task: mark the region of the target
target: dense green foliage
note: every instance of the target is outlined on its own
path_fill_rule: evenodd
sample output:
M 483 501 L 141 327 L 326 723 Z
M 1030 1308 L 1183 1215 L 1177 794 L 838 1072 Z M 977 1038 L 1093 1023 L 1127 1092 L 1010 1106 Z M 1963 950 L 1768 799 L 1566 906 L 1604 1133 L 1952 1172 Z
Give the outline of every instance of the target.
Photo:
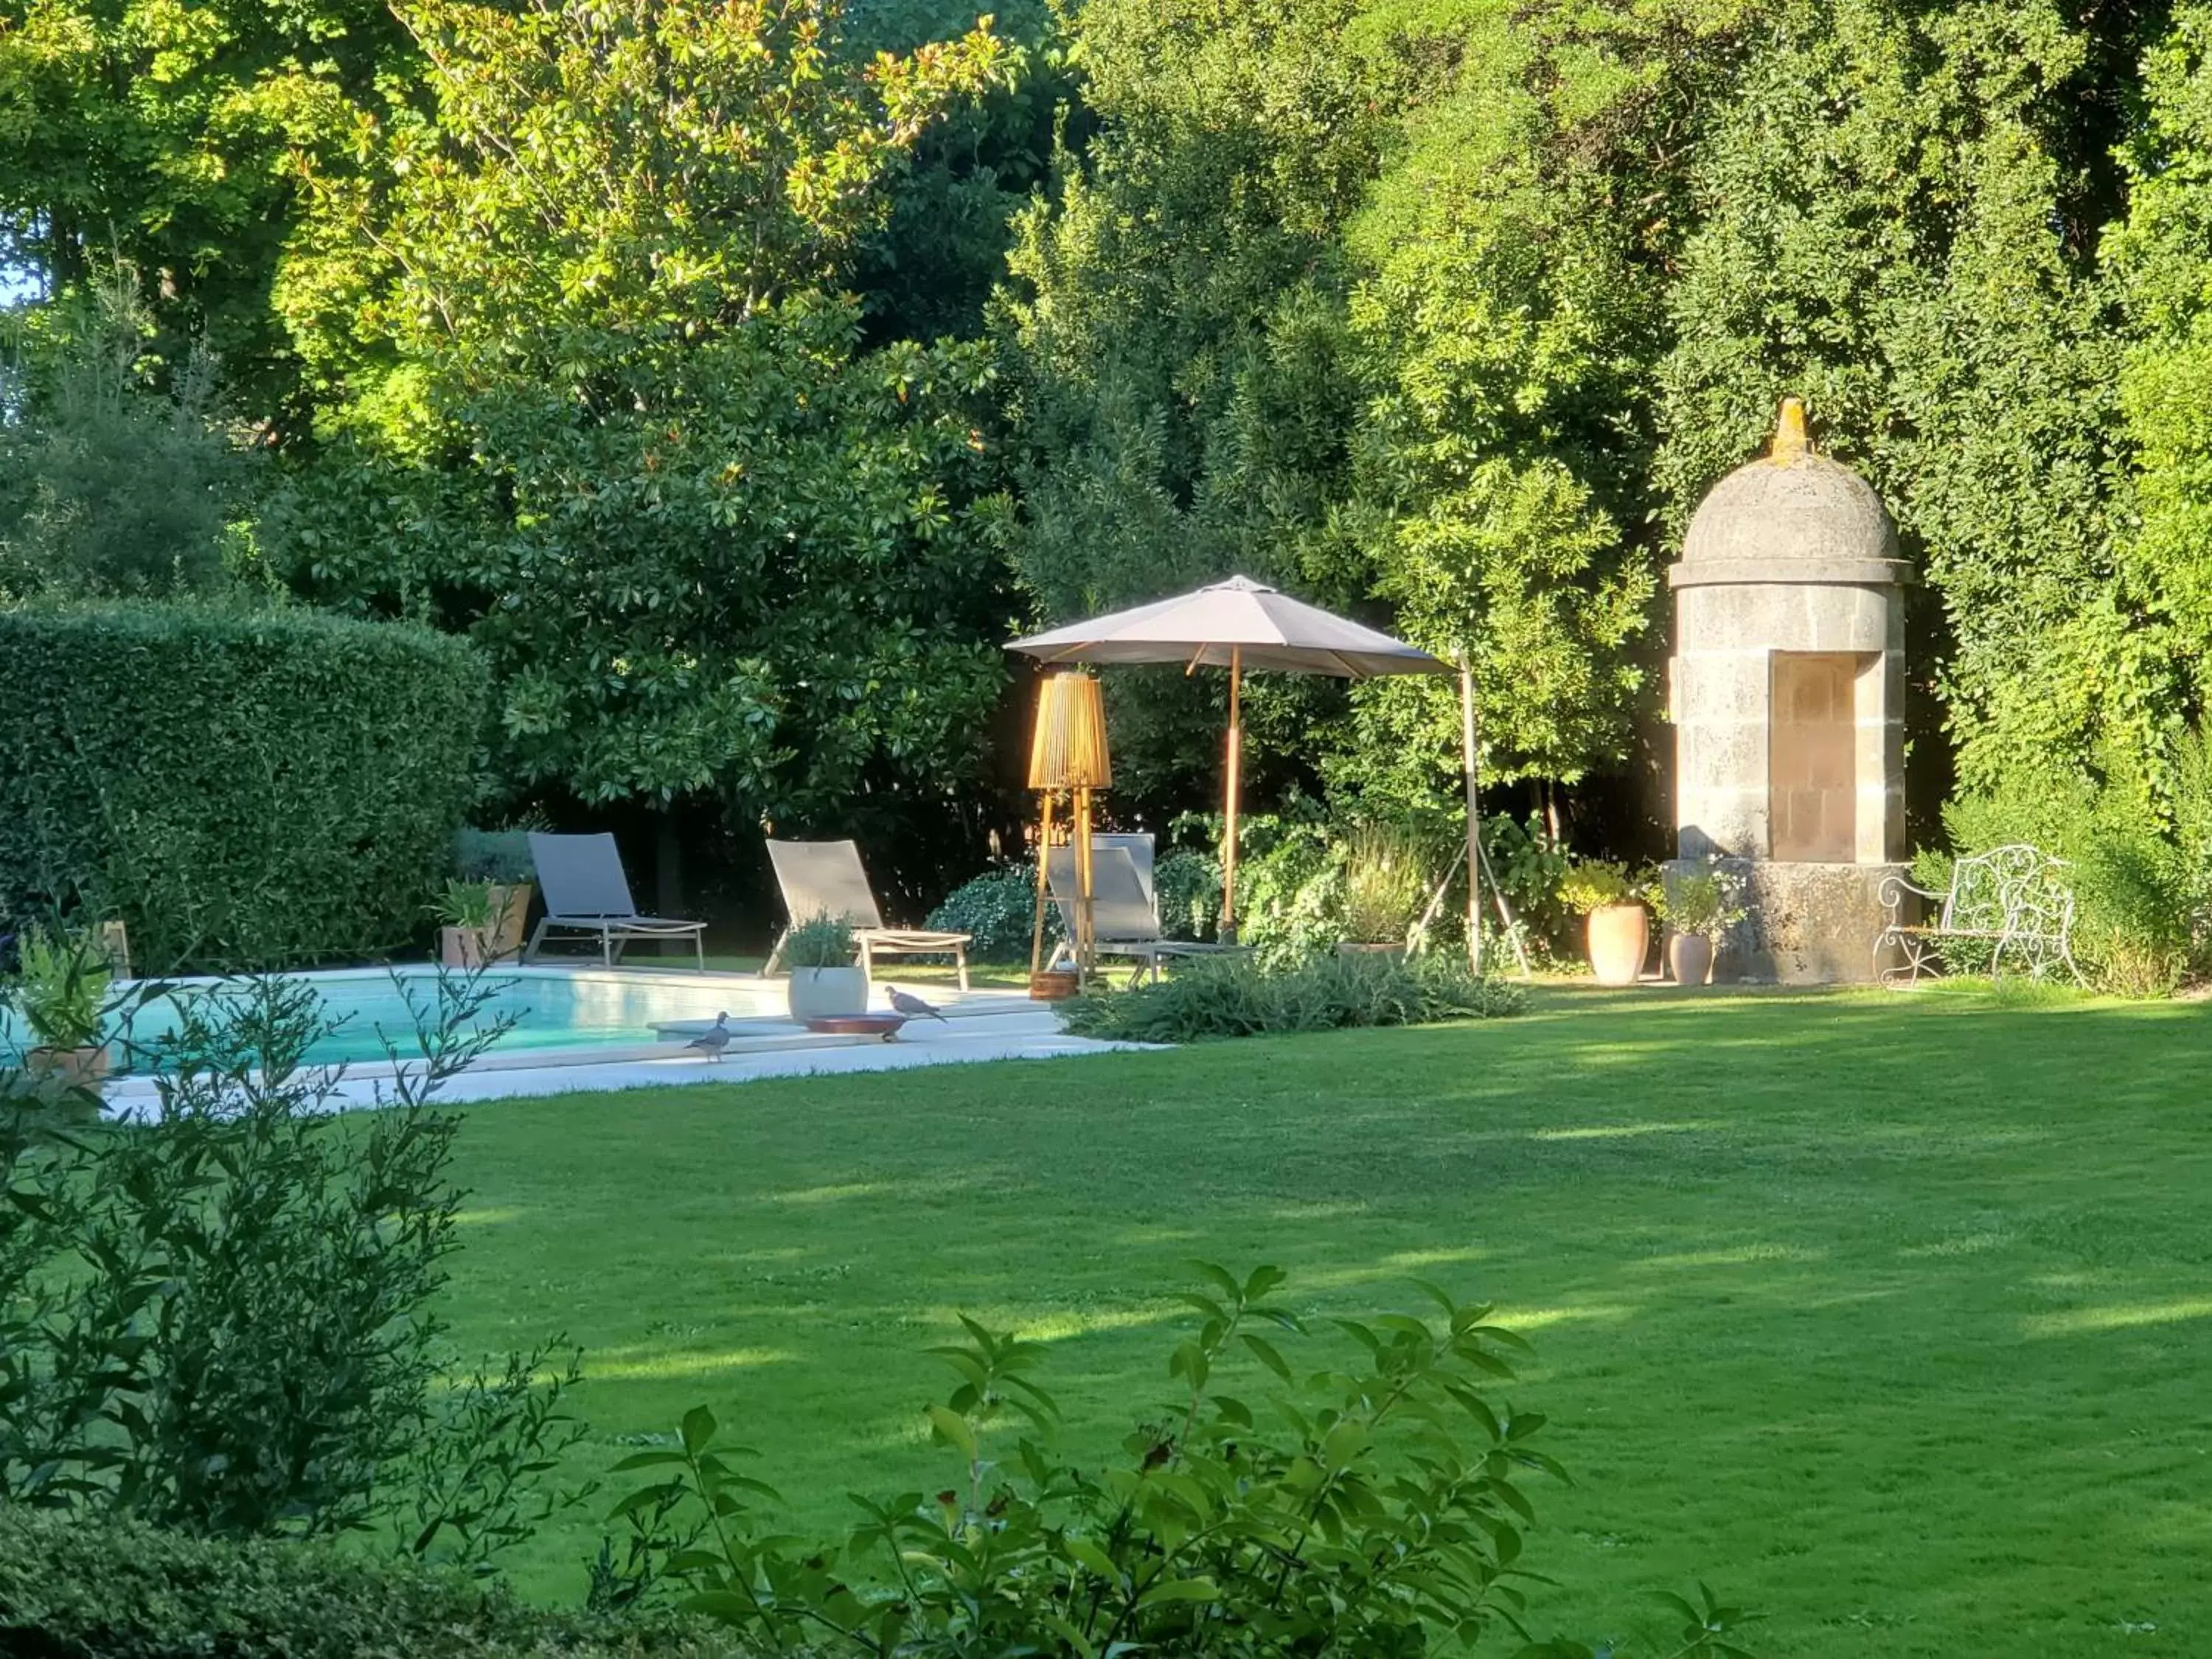
M 977 429 L 989 360 L 975 346 L 901 343 L 864 350 L 860 307 L 829 285 L 886 210 L 885 181 L 919 135 L 950 103 L 995 78 L 1002 48 L 988 33 L 856 66 L 838 57 L 835 9 L 817 4 L 495 10 L 440 3 L 408 14 L 424 54 L 429 108 L 398 99 L 361 125 L 351 167 L 325 169 L 281 298 L 325 402 L 325 445 L 293 477 L 266 527 L 273 559 L 305 592 L 343 610 L 420 616 L 474 637 L 495 675 L 501 778 L 511 788 L 611 803 L 706 793 L 747 821 L 842 822 L 857 791 L 940 801 L 975 769 L 979 736 L 1004 674 L 988 635 L 998 583 L 983 528 L 994 474 Z
M 1274 966 L 1260 966 L 1241 957 L 1200 957 L 1174 964 L 1162 980 L 1090 994 L 1068 1006 L 1066 1027 L 1079 1036 L 1165 1043 L 1510 1015 L 1523 1008 L 1526 994 L 1520 988 L 1470 974 L 1463 963 L 1433 956 L 1407 958 L 1390 954 L 1331 954 Z
M 128 923 L 136 963 L 147 971 L 289 965 L 389 952 L 420 932 L 425 905 L 448 867 L 450 837 L 470 802 L 483 697 L 483 672 L 467 645 L 411 626 L 357 623 L 301 611 L 122 604 L 0 611 L 0 910 L 21 919 L 71 905 Z
M 2162 601 L 2171 624 L 2178 668 L 2200 711 L 2211 690 L 2205 641 L 2212 637 L 2212 564 L 2205 557 L 2212 531 L 2212 423 L 2203 392 L 2212 371 L 2212 7 L 2186 3 L 2173 7 L 2169 31 L 2147 56 L 2142 118 L 2126 153 L 2130 185 L 2126 220 L 2112 240 L 2113 262 L 2130 323 L 2118 392 L 2134 448 L 2134 501 L 2141 523 L 2127 550 L 2132 591 Z
M 270 302 L 271 285 L 295 225 L 296 155 L 343 137 L 347 99 L 367 96 L 380 74 L 409 75 L 411 49 L 401 21 L 378 0 L 311 0 L 276 8 L 222 0 L 185 5 L 159 0 L 12 2 L 0 11 L 0 268 L 60 298 L 122 259 L 131 270 L 159 325 L 161 356 L 180 367 L 198 344 L 218 356 L 253 414 L 289 427 L 301 419 L 290 345 Z
M 1650 176 L 1712 72 L 1692 6 L 1611 20 L 1577 8 L 1158 5 L 1103 0 L 1078 15 L 1091 102 L 1108 123 L 1084 155 L 1066 157 L 1051 204 L 1031 211 L 1012 259 L 1007 316 L 1029 468 L 1016 564 L 1054 617 L 1238 567 L 1345 605 L 1388 604 L 1410 638 L 1476 665 L 1492 774 L 1572 777 L 1619 758 L 1643 673 L 1636 652 L 1652 595 L 1648 389 L 1661 315 L 1653 241 L 1665 215 L 1621 223 L 1625 200 L 1649 212 L 1670 188 Z M 1414 683 L 1363 691 L 1322 763 L 1345 788 L 1429 799 L 1449 775 L 1457 723 L 1448 690 Z M 1206 755 L 1206 694 L 1163 678 L 1125 689 L 1115 708 L 1142 787 L 1191 783 Z M 1293 684 L 1264 687 L 1252 714 L 1262 776 L 1341 695 Z
M 1929 830 L 1952 778 L 1979 797 L 2087 777 L 2172 846 L 2182 735 L 2204 711 L 2212 430 L 2203 415 L 2212 16 L 2204 6 L 2071 6 L 2057 0 L 1662 0 L 1613 8 L 1553 0 L 1028 0 L 987 28 L 951 0 L 675 4 L 246 8 L 14 3 L 0 20 L 0 254 L 34 294 L 0 407 L 0 588 L 157 592 L 215 580 L 210 553 L 343 611 L 416 617 L 478 642 L 496 687 L 489 766 L 499 810 L 666 809 L 725 864 L 760 821 L 857 833 L 970 870 L 984 840 L 1009 681 L 994 646 L 1030 607 L 1054 620 L 1242 569 L 1468 659 L 1479 692 L 1485 777 L 1571 782 L 1636 767 L 1657 715 L 1667 562 L 1703 491 L 1759 447 L 1784 392 L 1808 398 L 1818 441 L 1882 490 L 1924 584 L 1911 631 L 1915 810 Z M 1450 684 L 1259 677 L 1248 699 L 1248 803 L 1261 813 L 1318 793 L 1340 817 L 1457 811 Z M 1108 677 L 1124 799 L 1155 822 L 1215 799 L 1223 684 L 1166 668 Z M 78 318 L 120 270 L 138 349 L 94 366 Z
M 147 384 L 155 366 L 145 349 L 150 322 L 130 287 L 136 273 L 118 267 L 83 295 L 34 319 L 12 368 L 0 368 L 0 406 L 13 404 L 15 419 L 0 422 L 0 601 L 31 596 L 155 595 L 208 591 L 222 585 L 232 521 L 249 507 L 247 460 L 214 418 L 214 362 L 197 351 L 160 387 Z
M 521 1539 L 556 1506 L 531 1480 L 577 1437 L 557 1403 L 569 1376 L 540 1380 L 543 1347 L 489 1373 L 453 1375 L 435 1308 L 461 1199 L 449 1175 L 457 1119 L 428 1109 L 437 1087 L 489 1048 L 507 1025 L 477 1019 L 489 990 L 476 979 L 443 979 L 413 1006 L 416 1030 L 388 1034 L 398 1069 L 381 1110 L 357 1126 L 333 1109 L 339 1079 L 302 1060 L 335 1028 L 312 988 L 275 979 L 136 998 L 106 1011 L 117 1043 L 155 1073 L 155 1098 L 137 1125 L 101 1130 L 69 1125 L 52 1092 L 0 1068 L 0 1505 L 126 1515 L 198 1536 L 325 1537 L 374 1527 L 395 1529 L 414 1555 L 474 1566 Z
M 927 1417 L 953 1464 L 947 1490 L 859 1501 L 865 1518 L 843 1545 L 798 1540 L 764 1530 L 763 1499 L 775 1499 L 703 1406 L 685 1414 L 677 1447 L 635 1453 L 620 1468 L 661 1472 L 618 1505 L 618 1514 L 652 1514 L 671 1537 L 671 1573 L 690 1590 L 682 1607 L 726 1625 L 766 1652 L 945 1659 L 990 1651 L 1088 1659 L 1134 1650 L 1201 1659 L 1351 1659 L 1468 1649 L 1490 1632 L 1521 1628 L 1523 1528 L 1535 1518 L 1528 1482 L 1565 1472 L 1533 1443 L 1545 1418 L 1506 1407 L 1495 1393 L 1527 1343 L 1431 1285 L 1420 1311 L 1332 1322 L 1346 1354 L 1307 1374 L 1294 1370 L 1319 1336 L 1280 1294 L 1285 1274 L 1265 1266 L 1243 1278 L 1200 1262 L 1200 1286 L 1181 1297 L 1200 1317 L 1165 1366 L 1172 1399 L 1133 1426 L 1115 1463 L 1097 1473 L 1056 1453 L 1057 1403 L 1035 1377 L 1048 1348 L 963 1316 L 962 1339 L 937 1350 L 957 1380 Z M 1668 1649 L 1674 1659 L 1750 1659 L 1733 1638 L 1740 1617 L 1708 1599 Z M 1281 1388 L 1258 1412 L 1224 1388 L 1257 1362 Z M 1570 1659 L 1589 1650 L 1559 1644 L 1522 1647 L 1522 1659 Z
M 726 1652 L 726 1644 L 667 1626 L 611 1626 L 527 1609 L 501 1589 L 449 1573 L 298 1542 L 204 1540 L 126 1521 L 99 1521 L 0 1505 L 0 1625 L 15 1650 L 62 1659 L 326 1659 L 406 1655 L 408 1659 L 532 1659 L 554 1652 L 568 1659 L 644 1659 L 647 1655 L 711 1656 Z
M 926 925 L 929 929 L 963 932 L 969 934 L 969 960 L 980 963 L 1027 963 L 1032 945 L 1037 900 L 1036 869 L 1018 866 L 990 870 L 958 887 L 929 914 Z M 1063 933 L 1056 907 L 1046 904 L 1045 938 L 1047 952 Z

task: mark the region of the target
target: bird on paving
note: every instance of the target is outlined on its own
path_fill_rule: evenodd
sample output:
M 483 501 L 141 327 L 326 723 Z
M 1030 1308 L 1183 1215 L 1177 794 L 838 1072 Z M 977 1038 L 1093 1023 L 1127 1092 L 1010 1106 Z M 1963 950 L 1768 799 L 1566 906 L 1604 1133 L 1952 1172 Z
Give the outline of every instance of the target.
M 945 1016 L 938 1009 L 923 999 L 890 987 L 890 1003 L 894 1011 L 909 1018 L 930 1017 L 945 1023 Z
M 729 1016 L 726 1011 L 718 1014 L 714 1025 L 686 1044 L 687 1048 L 701 1050 L 710 1054 L 718 1062 L 732 1036 L 727 1026 Z

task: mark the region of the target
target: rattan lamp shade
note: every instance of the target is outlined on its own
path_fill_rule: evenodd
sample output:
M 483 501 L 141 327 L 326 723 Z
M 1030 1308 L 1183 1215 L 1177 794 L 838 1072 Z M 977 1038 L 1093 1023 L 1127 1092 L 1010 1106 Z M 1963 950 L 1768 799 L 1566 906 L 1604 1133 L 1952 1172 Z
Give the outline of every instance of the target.
M 1100 685 L 1095 678 L 1084 673 L 1060 673 L 1047 678 L 1042 684 L 1030 764 L 1029 787 L 1038 790 L 1103 789 L 1111 787 L 1112 777 Z

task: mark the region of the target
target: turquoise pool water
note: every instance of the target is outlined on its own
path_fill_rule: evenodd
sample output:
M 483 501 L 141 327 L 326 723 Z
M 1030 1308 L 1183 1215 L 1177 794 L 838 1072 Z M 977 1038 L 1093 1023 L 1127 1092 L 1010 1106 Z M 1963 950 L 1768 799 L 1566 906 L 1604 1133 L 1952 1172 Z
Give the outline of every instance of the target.
M 750 976 L 520 969 L 486 976 L 492 996 L 476 1018 L 481 1023 L 514 1015 L 515 1024 L 495 1044 L 493 1052 L 635 1046 L 656 1042 L 656 1023 L 712 1018 L 721 1011 L 738 1018 L 781 1012 L 781 986 L 767 987 Z M 427 967 L 303 974 L 292 977 L 313 987 L 336 1029 L 309 1052 L 311 1064 L 379 1063 L 387 1060 L 386 1036 L 398 1044 L 403 1060 L 417 1057 L 410 1000 L 434 1017 L 436 971 Z M 158 1000 L 137 1012 L 130 1036 L 139 1042 L 155 1042 L 173 1026 L 173 1010 Z M 0 1022 L 0 1034 L 12 1047 L 18 1036 Z

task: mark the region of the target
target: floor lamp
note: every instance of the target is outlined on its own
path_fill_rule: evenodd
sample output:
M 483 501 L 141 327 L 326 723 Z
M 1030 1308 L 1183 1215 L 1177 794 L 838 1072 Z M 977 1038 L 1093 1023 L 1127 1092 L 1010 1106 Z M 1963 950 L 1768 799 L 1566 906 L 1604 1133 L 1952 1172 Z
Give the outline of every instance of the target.
M 1099 683 L 1086 673 L 1058 673 L 1042 681 L 1030 755 L 1029 786 L 1041 794 L 1036 907 L 1033 925 L 1032 975 L 1042 970 L 1045 908 L 1048 900 L 1048 860 L 1054 831 L 1054 805 L 1057 796 L 1065 793 L 1073 798 L 1072 841 L 1078 888 L 1069 943 L 1079 982 L 1095 968 L 1091 792 L 1110 787 L 1112 777 Z

